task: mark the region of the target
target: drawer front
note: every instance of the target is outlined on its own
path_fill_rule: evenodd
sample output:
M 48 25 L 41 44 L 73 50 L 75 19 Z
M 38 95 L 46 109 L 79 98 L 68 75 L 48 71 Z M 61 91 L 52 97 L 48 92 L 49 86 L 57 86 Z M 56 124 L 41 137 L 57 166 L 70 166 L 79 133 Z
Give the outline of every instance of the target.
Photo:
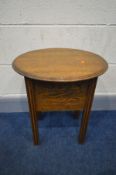
M 88 87 L 89 81 L 76 82 L 70 83 L 61 83 L 50 82 L 34 81 L 34 92 L 36 104 L 36 108 L 38 111 L 63 110 L 74 110 L 83 109 L 84 104 Z

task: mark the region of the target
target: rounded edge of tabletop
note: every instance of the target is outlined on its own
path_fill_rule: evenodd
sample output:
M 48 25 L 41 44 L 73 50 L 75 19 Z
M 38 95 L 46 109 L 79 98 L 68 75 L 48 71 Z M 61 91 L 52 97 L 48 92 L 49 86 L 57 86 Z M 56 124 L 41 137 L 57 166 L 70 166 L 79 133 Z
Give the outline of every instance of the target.
M 41 81 L 52 82 L 60 82 L 58 83 L 62 82 L 60 83 L 65 82 L 63 83 L 68 82 L 66 83 L 70 82 L 68 83 L 72 82 L 83 81 L 95 78 L 96 77 L 98 77 L 104 74 L 107 70 L 109 66 L 108 65 L 107 61 L 100 55 L 90 51 L 78 49 L 72 48 L 43 48 L 41 49 L 37 49 L 25 52 L 19 55 L 15 58 L 14 59 L 12 62 L 12 67 L 14 70 L 15 71 L 21 75 L 28 78 L 35 80 Z M 49 50 L 50 49 L 66 49 L 78 51 L 78 50 L 84 52 L 90 53 L 95 55 L 99 57 L 104 63 L 104 69 L 100 72 L 96 74 L 91 75 L 87 77 L 81 77 L 77 79 L 71 79 L 73 80 L 65 79 L 61 78 L 63 79 L 58 78 L 60 79 L 56 79 L 52 77 L 48 79 L 44 77 L 40 76 L 41 77 L 37 76 L 33 76 L 29 74 L 23 70 L 24 71 L 19 70 L 21 69 L 17 67 L 15 63 L 16 63 L 17 59 L 26 54 L 32 52 L 36 51 L 40 51 Z

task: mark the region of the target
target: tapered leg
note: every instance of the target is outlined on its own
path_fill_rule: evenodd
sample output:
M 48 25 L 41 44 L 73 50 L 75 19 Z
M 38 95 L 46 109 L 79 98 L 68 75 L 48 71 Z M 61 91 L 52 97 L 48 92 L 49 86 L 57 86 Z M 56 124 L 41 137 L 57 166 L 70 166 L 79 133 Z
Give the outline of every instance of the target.
M 88 87 L 86 99 L 84 108 L 83 113 L 81 124 L 79 136 L 79 143 L 84 143 L 87 129 L 89 118 L 89 116 L 91 108 L 94 95 L 96 85 L 97 81 L 97 78 L 95 78 L 88 81 L 90 81 L 90 82 Z
M 34 93 L 33 80 L 25 77 L 25 81 L 27 94 L 29 107 L 31 120 L 33 134 L 34 144 L 38 144 L 39 142 L 38 126 L 37 117 L 36 107 L 35 104 Z
M 37 111 L 37 120 L 42 120 L 43 119 L 42 112 L 41 111 Z
M 80 115 L 81 111 L 74 111 L 73 113 L 73 117 L 74 119 L 78 119 Z

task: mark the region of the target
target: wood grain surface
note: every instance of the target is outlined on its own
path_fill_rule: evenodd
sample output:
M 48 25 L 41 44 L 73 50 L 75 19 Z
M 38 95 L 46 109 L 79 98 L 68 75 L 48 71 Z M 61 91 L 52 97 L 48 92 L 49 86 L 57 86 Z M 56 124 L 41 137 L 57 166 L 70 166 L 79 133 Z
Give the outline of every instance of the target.
M 79 143 L 84 143 L 86 135 L 88 125 L 90 114 L 92 104 L 94 96 L 94 94 L 97 82 L 97 78 L 93 78 L 95 79 L 91 79 L 89 82 L 88 87 L 86 92 L 87 92 L 86 96 L 85 103 L 83 110 L 83 114 L 82 116 L 80 130 L 78 140 L 79 138 Z
M 53 81 L 60 82 L 64 82 L 77 81 L 90 79 L 96 77 L 97 77 L 102 74 L 107 70 L 108 65 L 106 61 L 100 56 L 90 52 L 75 49 L 61 48 L 50 48 L 48 49 L 44 49 L 31 51 L 23 54 L 17 57 L 14 61 L 12 65 L 15 71 L 16 71 L 20 74 L 26 77 L 38 80 Z
M 38 127 L 37 118 L 37 114 L 35 102 L 35 95 L 33 90 L 34 88 L 33 84 L 34 85 L 32 80 L 28 78 L 25 77 L 25 82 L 26 88 L 28 99 L 29 108 L 30 112 L 30 115 L 32 127 L 33 136 L 34 144 L 39 144 L 39 140 Z
M 72 110 L 83 109 L 85 102 L 87 91 L 88 85 L 90 81 L 91 80 L 88 80 L 80 82 L 61 83 L 57 82 L 50 82 L 38 81 L 34 80 L 33 83 L 33 91 L 35 95 L 36 110 L 39 111 L 48 111 L 67 110 Z

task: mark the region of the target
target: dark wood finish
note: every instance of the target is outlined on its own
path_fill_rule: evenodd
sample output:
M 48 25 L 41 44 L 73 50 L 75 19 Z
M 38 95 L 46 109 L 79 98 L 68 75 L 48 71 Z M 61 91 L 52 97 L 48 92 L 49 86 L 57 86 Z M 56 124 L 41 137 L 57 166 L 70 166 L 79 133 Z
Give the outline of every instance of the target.
M 37 111 L 37 118 L 38 120 L 42 120 L 43 119 L 42 112 L 41 111 Z
M 88 81 L 79 82 L 65 83 L 50 82 L 38 81 L 34 81 L 34 91 L 36 95 L 35 96 L 36 110 L 41 111 L 48 111 L 65 110 L 72 110 L 83 109 L 86 96 L 86 93 L 88 85 Z
M 89 119 L 89 115 L 91 110 L 92 103 L 94 95 L 95 87 L 96 89 L 97 78 L 95 78 L 91 80 L 90 79 L 88 88 L 85 102 L 83 113 L 81 124 L 79 136 L 79 142 L 82 143 L 86 140 L 85 139 L 88 123 Z
M 34 143 L 37 144 L 38 142 L 38 138 L 37 119 L 38 119 L 37 114 L 38 116 L 42 115 L 40 111 L 48 111 L 67 110 L 74 110 L 78 109 L 79 110 L 74 112 L 77 118 L 80 114 L 80 110 L 84 110 L 81 125 L 79 137 L 79 142 L 82 143 L 84 142 L 89 118 L 89 114 L 91 109 L 91 106 L 95 88 L 97 78 L 92 79 L 84 81 L 78 82 L 65 83 L 49 82 L 39 81 L 31 79 L 25 77 L 25 81 L 26 85 L 28 98 L 30 111 L 31 115 L 32 127 L 33 131 Z
M 83 111 L 83 113 L 80 130 L 79 137 L 79 142 L 83 143 L 85 139 L 89 117 L 90 112 L 93 98 L 97 80 L 97 77 L 102 74 L 107 70 L 108 66 L 107 62 L 100 56 L 90 52 L 74 49 L 53 48 L 49 49 L 44 49 L 28 52 L 17 57 L 14 61 L 12 65 L 14 70 L 25 77 L 25 81 L 30 112 L 32 127 L 34 141 L 34 145 L 39 143 L 38 127 L 38 115 L 43 111 L 69 110 L 77 111 L 77 118 L 79 115 L 79 111 Z
M 81 111 L 77 110 L 79 111 L 74 111 L 73 116 L 74 119 L 78 119 L 81 113 Z
M 37 117 L 37 113 L 35 103 L 35 96 L 34 91 L 33 80 L 30 79 L 25 77 L 25 81 L 27 94 L 29 107 L 31 120 L 33 135 L 34 140 L 34 144 L 38 144 L 39 142 L 38 128 Z

